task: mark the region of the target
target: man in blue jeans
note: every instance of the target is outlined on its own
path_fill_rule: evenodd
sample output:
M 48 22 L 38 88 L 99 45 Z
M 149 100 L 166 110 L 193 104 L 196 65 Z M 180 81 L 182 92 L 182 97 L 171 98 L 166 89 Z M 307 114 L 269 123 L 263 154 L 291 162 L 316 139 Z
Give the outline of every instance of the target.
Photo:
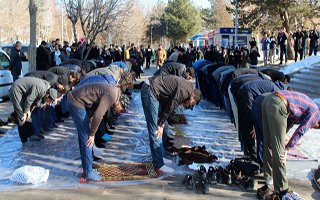
M 112 107 L 117 114 L 123 111 L 123 106 L 120 101 L 120 89 L 113 85 L 102 83 L 94 83 L 90 84 L 85 84 L 72 90 L 68 95 L 68 107 L 70 114 L 72 117 L 78 132 L 79 142 L 79 146 L 83 170 L 81 182 L 94 181 L 99 181 L 102 179 L 100 175 L 92 170 L 92 148 L 94 144 L 95 135 L 104 116 L 107 110 Z M 89 113 L 94 113 L 91 117 Z
M 163 160 L 164 152 L 162 143 L 162 139 L 163 129 L 166 121 L 171 112 L 175 110 L 179 105 L 183 105 L 186 108 L 193 108 L 194 105 L 199 103 L 201 98 L 201 94 L 199 90 L 194 89 L 193 83 L 186 80 L 173 75 L 162 75 L 149 78 L 145 83 L 142 88 L 141 92 L 141 96 L 142 104 L 147 124 L 148 132 L 149 136 L 151 153 L 153 160 L 155 168 L 161 172 L 166 173 L 172 173 L 173 169 L 165 165 Z

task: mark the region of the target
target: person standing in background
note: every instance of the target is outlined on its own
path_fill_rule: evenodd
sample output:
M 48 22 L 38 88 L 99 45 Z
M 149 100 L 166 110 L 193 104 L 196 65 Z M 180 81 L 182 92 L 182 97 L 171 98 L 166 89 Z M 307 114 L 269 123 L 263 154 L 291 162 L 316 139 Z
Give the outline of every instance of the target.
M 15 45 L 15 47 L 13 47 L 10 53 L 10 62 L 9 69 L 11 72 L 13 79 L 13 81 L 15 81 L 20 78 L 22 67 L 22 60 L 21 56 L 22 56 L 20 51 L 21 51 L 22 46 L 20 41 L 17 41 Z
M 309 35 L 310 41 L 310 47 L 309 56 L 313 55 L 311 54 L 314 53 L 314 55 L 317 55 L 318 46 L 319 32 L 318 33 L 317 28 L 315 25 L 314 28 L 312 31 L 311 30 Z

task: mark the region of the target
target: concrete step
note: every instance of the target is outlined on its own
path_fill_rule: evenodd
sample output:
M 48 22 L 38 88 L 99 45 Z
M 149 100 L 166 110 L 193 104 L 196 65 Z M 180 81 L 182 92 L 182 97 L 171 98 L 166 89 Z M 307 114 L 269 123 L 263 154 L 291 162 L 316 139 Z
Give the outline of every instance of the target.
M 305 70 L 301 70 L 300 73 L 301 74 L 311 75 L 318 76 L 320 77 L 320 71 L 317 71 L 309 69 L 303 69 Z
M 305 87 L 304 85 L 293 83 L 292 84 L 291 82 L 290 87 L 292 87 L 294 91 L 297 91 L 303 93 L 307 95 L 311 98 L 320 98 L 320 89 L 311 87 Z
M 320 76 L 319 76 L 312 74 L 295 74 L 292 79 L 296 79 L 303 80 L 307 82 L 316 82 L 320 84 Z
M 294 83 L 302 85 L 306 87 L 306 88 L 311 87 L 319 87 L 320 90 L 319 83 L 319 82 L 314 81 L 307 79 L 302 79 L 292 78 L 291 81 L 291 83 Z

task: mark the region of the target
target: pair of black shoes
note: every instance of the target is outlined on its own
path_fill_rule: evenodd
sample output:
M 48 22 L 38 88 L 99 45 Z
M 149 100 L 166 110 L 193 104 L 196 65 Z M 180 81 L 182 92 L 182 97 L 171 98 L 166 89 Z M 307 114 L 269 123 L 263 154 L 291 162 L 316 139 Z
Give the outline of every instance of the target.
M 193 175 L 195 176 L 188 175 L 185 177 L 183 183 L 188 190 L 192 190 L 195 189 L 197 193 L 202 194 L 208 194 L 209 192 L 209 181 L 207 180 L 207 176 L 206 169 L 202 166 L 200 166 L 200 169 Z

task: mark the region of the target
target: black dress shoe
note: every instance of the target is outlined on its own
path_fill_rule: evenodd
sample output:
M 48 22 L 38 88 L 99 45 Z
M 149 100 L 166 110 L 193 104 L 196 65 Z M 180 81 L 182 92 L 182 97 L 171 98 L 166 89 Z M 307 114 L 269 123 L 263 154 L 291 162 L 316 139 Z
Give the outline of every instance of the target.
M 191 190 L 193 190 L 194 186 L 193 177 L 190 175 L 186 175 L 186 177 L 184 179 L 183 184 L 185 185 L 186 189 Z
M 212 167 L 209 167 L 206 177 L 210 185 L 216 185 L 217 183 L 216 169 L 213 168 L 215 167 L 210 166 Z
M 94 155 L 93 156 L 93 161 L 97 162 L 102 161 L 102 158 L 98 157 Z
M 55 123 L 64 123 L 64 120 L 60 118 L 56 120 Z
M 231 185 L 232 184 L 231 171 L 230 171 L 226 169 L 221 173 L 221 178 L 223 183 L 229 185 Z
M 195 182 L 195 188 L 197 192 L 197 193 L 204 194 L 208 194 L 209 192 L 209 184 L 207 180 L 205 179 L 201 179 L 196 181 Z

